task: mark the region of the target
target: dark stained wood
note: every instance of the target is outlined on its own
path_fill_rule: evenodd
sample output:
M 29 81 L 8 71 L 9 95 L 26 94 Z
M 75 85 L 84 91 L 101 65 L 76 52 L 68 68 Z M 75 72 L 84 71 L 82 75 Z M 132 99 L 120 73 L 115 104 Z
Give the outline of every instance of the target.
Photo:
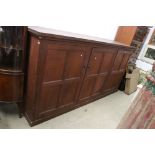
M 23 98 L 23 75 L 21 74 L 14 74 L 14 75 L 7 73 L 9 74 L 0 73 L 0 89 L 1 87 L 0 92 L 0 102 L 7 102 L 11 103 L 12 101 L 12 103 L 21 102 Z
M 123 76 L 126 70 L 127 63 L 132 53 L 131 51 L 127 51 L 122 49 L 120 49 L 117 54 L 115 59 L 114 62 L 111 72 L 103 88 L 103 92 L 104 94 L 108 94 L 115 91 L 116 90 L 117 90 Z
M 81 34 L 74 33 L 62 31 L 49 28 L 45 28 L 35 26 L 29 27 L 29 29 L 28 29 L 31 34 L 31 35 L 35 35 L 37 38 L 37 36 L 45 38 L 49 40 L 52 39 L 61 39 L 71 41 L 79 41 L 77 42 L 81 41 L 83 43 L 95 43 L 95 44 L 99 43 L 100 45 L 105 44 L 103 45 L 108 44 L 109 44 L 113 46 L 127 47 L 131 48 L 131 47 L 127 45 L 129 44 L 123 44 L 125 43 L 111 40 L 109 40 L 97 37 L 90 36 Z
M 27 27 L 25 26 L 20 26 L 22 27 L 18 27 L 22 33 L 21 38 L 20 37 L 20 34 L 17 39 L 16 36 L 8 34 L 7 37 L 2 35 L 0 36 L 3 38 L 1 39 L 6 41 L 7 44 L 8 42 L 9 44 L 10 40 L 14 40 L 13 42 L 14 42 L 18 40 L 19 38 L 22 40 L 20 40 L 21 42 L 20 52 L 22 52 L 21 60 L 18 61 L 21 61 L 21 66 L 18 68 L 17 69 L 14 63 L 11 68 L 9 65 L 9 67 L 5 65 L 1 66 L 0 71 L 0 102 L 7 103 L 17 103 L 19 108 L 20 114 L 19 114 L 21 118 L 21 112 L 23 112 L 24 94 L 24 89 L 25 71 L 25 67 L 26 58 L 25 60 L 26 50 L 27 31 Z M 18 52 L 18 48 L 16 47 L 17 45 L 18 43 L 16 42 L 16 45 L 12 45 L 15 52 Z M 6 48 L 6 46 L 5 42 L 1 42 L 1 48 Z M 13 29 L 14 29 L 14 27 L 10 27 Z M 13 59 L 14 57 L 10 58 Z M 20 45 L 20 44 L 18 45 L 19 47 Z M 6 28 L 5 25 L 4 27 Z M 5 61 L 4 58 L 3 60 Z M 10 62 L 9 60 L 8 63 Z M 7 46 L 9 46 L 8 44 Z M 8 38 L 9 37 L 11 38 Z
M 83 102 L 87 102 L 94 97 L 100 96 L 103 85 L 106 81 L 107 77 L 109 74 L 111 70 L 111 68 L 113 64 L 113 62 L 117 53 L 118 48 L 109 47 L 105 47 L 103 48 L 93 48 L 92 53 L 90 57 L 89 62 L 87 68 L 87 70 L 83 85 L 81 91 L 79 99 L 79 103 Z
M 67 106 L 73 106 L 77 101 L 77 95 L 80 90 L 82 78 L 84 77 L 86 62 L 89 52 L 86 47 L 78 46 L 73 44 L 60 42 L 61 43 L 54 42 L 50 41 L 52 42 L 44 42 L 43 45 L 42 49 L 44 52 L 40 58 L 40 62 L 39 75 L 42 75 L 38 84 L 39 85 L 38 89 L 40 90 L 37 99 L 37 103 L 38 105 L 37 110 L 37 114 L 39 118 L 44 116 L 46 115 L 50 115 L 54 111 L 60 108 L 64 108 Z
M 88 40 L 82 41 L 83 39 L 76 39 L 59 35 L 55 37 L 55 34 L 46 34 L 30 30 L 30 49 L 28 70 L 27 91 L 25 109 L 25 115 L 30 125 L 35 125 L 39 123 L 61 114 L 81 106 L 105 95 L 113 92 L 117 90 L 120 82 L 125 70 L 129 57 L 134 49 L 129 47 L 117 44 L 105 43 L 93 42 Z
M 25 108 L 26 114 L 32 122 L 35 118 L 34 118 L 35 116 L 35 111 L 34 107 L 35 101 L 35 96 L 37 84 L 37 75 L 38 77 L 37 70 L 38 65 L 39 51 L 39 46 L 41 46 L 37 43 L 39 43 L 39 40 L 33 37 L 31 37 L 30 42 L 31 45 L 29 51 L 30 49 L 29 61 L 28 68 L 27 87 L 26 100 L 25 98 L 26 102 Z

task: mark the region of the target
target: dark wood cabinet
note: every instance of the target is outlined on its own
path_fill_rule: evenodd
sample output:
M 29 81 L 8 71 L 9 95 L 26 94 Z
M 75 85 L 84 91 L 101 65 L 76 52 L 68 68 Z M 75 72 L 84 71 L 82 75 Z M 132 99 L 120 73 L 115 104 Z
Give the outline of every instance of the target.
M 38 94 L 38 105 L 37 109 L 38 117 L 48 114 L 52 113 L 55 110 L 63 108 L 76 104 L 77 99 L 77 95 L 80 90 L 80 89 L 85 72 L 86 68 L 86 58 L 88 57 L 89 53 L 89 52 L 86 47 L 78 46 L 73 44 L 60 42 L 51 41 L 49 42 L 43 42 L 42 46 L 41 51 L 44 51 L 41 56 L 39 70 L 40 70 L 38 74 L 42 76 L 41 77 L 39 84 L 38 83 L 40 91 L 41 90 Z M 53 103 L 55 104 L 50 104 Z
M 25 64 L 25 55 L 26 55 L 25 51 L 26 45 L 27 31 L 27 27 L 21 26 L 1 26 L 0 29 L 0 102 L 6 103 L 17 103 L 20 109 L 20 117 L 21 115 L 22 107 L 24 100 L 24 84 Z
M 102 88 L 106 81 L 108 77 L 111 70 L 111 68 L 113 65 L 114 59 L 115 59 L 118 48 L 105 46 L 106 47 L 98 48 L 93 48 L 92 51 L 91 55 L 89 59 L 88 65 L 86 73 L 82 87 L 79 99 L 79 103 L 92 100 L 93 98 L 100 97 L 101 94 L 102 96 Z
M 18 74 L 20 73 L 16 74 L 8 73 L 7 74 L 1 73 L 0 76 L 0 96 L 1 102 L 16 102 L 14 103 L 19 102 L 23 102 L 23 74 Z
M 131 55 L 131 52 L 123 49 L 124 50 L 120 49 L 119 49 L 114 60 L 114 63 L 111 69 L 111 71 L 109 75 L 105 85 L 104 84 L 103 92 L 106 94 L 110 94 L 108 93 L 113 92 L 117 90 L 121 81 L 126 70 L 126 67 L 129 59 Z
M 71 110 L 90 102 L 96 99 L 100 98 L 117 90 L 118 86 L 125 71 L 128 60 L 134 49 L 134 48 L 113 42 L 112 43 L 94 40 L 80 38 L 74 35 L 74 37 L 69 35 L 58 34 L 54 34 L 54 32 L 46 32 L 36 28 L 30 28 L 29 30 L 30 44 L 28 65 L 27 88 L 26 100 L 25 109 L 25 115 L 30 125 L 34 125 Z

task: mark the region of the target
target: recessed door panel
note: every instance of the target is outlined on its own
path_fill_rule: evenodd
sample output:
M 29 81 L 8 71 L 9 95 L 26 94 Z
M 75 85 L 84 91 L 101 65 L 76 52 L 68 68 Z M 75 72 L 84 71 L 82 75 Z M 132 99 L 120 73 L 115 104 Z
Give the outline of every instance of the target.
M 109 92 L 114 90 L 117 89 L 118 85 L 119 86 L 121 79 L 123 75 L 121 72 L 116 72 L 118 73 L 113 73 L 110 75 L 109 76 L 107 81 L 104 86 L 104 90 L 105 92 Z
M 131 54 L 129 53 L 125 53 L 121 64 L 120 69 L 124 69 L 125 70 L 129 59 Z
M 88 66 L 87 76 L 97 74 L 98 73 L 102 58 L 103 53 L 102 52 L 98 52 L 97 50 L 97 52 L 93 51 L 91 56 L 90 59 Z
M 42 117 L 42 114 L 50 115 L 54 109 L 55 110 L 73 106 L 76 104 L 82 82 L 82 80 L 84 76 L 85 70 L 85 66 L 88 60 L 87 57 L 89 57 L 90 52 L 89 51 L 86 47 L 82 46 L 78 46 L 73 44 L 67 43 L 59 43 L 52 41 L 50 42 L 50 46 L 46 43 L 44 46 L 44 52 L 41 58 L 40 69 L 41 73 L 39 74 L 42 75 L 41 80 L 40 93 L 38 99 L 39 104 L 38 113 L 38 117 Z
M 123 52 L 119 52 L 116 57 L 114 63 L 113 70 L 117 70 L 116 71 L 120 69 L 121 64 L 123 60 L 124 53 Z
M 96 94 L 100 92 L 105 81 L 106 75 L 102 75 L 104 76 L 100 76 L 96 77 L 95 85 L 94 86 L 93 90 L 93 94 Z
M 115 53 L 111 52 L 106 52 L 105 54 L 104 52 L 104 57 L 103 58 L 101 67 L 100 72 L 101 73 L 106 73 L 110 71 L 113 64 L 116 53 L 115 51 Z
M 86 98 L 90 97 L 91 94 L 93 89 L 94 83 L 96 79 L 95 77 L 91 78 L 86 78 L 83 84 L 82 88 L 80 92 L 81 92 L 80 95 L 80 99 L 82 100 Z
M 76 101 L 76 94 L 79 87 L 80 81 L 78 80 L 71 80 L 73 81 L 66 82 L 63 84 L 63 88 L 62 89 L 60 98 L 59 107 L 62 107 L 67 105 L 74 104 Z
M 111 92 L 117 90 L 117 88 L 118 88 L 122 78 L 124 76 L 127 63 L 128 63 L 129 58 L 131 54 L 130 50 L 129 52 L 127 52 L 124 50 L 119 50 L 116 57 L 113 65 L 112 70 L 108 78 L 108 79 L 105 84 L 103 89 L 103 93 Z
M 41 92 L 40 101 L 39 108 L 38 110 L 40 114 L 43 114 L 47 112 L 50 112 L 56 109 L 58 104 L 60 91 L 62 86 L 61 84 L 49 85 L 51 84 L 46 84 L 44 85 L 43 86 Z
M 95 97 L 99 97 L 101 94 L 105 83 L 108 76 L 112 68 L 117 52 L 117 48 L 106 47 L 104 48 L 93 48 L 89 61 L 87 68 L 84 82 L 81 90 L 79 99 L 79 103 L 84 102 L 86 102 L 94 98 Z
M 65 68 L 65 79 L 72 78 L 80 77 L 81 73 L 81 70 L 84 64 L 83 64 L 85 56 L 85 52 L 81 50 L 74 50 L 76 51 L 71 51 L 67 53 L 67 56 Z
M 53 81 L 62 80 L 63 76 L 64 66 L 65 65 L 66 51 L 60 50 L 53 50 L 55 49 L 51 50 L 52 49 L 48 50 L 47 49 L 46 56 L 44 71 L 44 81 L 48 82 L 49 81 Z

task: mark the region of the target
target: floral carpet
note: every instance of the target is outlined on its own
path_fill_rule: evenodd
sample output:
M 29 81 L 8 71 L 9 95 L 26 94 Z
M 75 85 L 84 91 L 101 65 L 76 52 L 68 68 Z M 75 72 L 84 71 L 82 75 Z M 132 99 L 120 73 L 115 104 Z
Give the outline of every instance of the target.
M 144 87 L 139 91 L 139 92 L 135 99 L 134 100 L 129 109 L 121 121 L 118 127 L 120 129 L 155 129 L 155 95 L 152 94 L 152 91 L 149 90 Z

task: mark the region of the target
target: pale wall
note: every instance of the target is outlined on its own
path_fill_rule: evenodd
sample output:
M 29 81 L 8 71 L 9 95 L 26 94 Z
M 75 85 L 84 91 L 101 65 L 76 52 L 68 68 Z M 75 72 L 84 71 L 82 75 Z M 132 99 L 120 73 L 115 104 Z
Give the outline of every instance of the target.
M 72 24 L 66 23 L 68 24 L 63 23 L 62 25 L 60 24 L 57 25 L 55 22 L 53 26 L 47 26 L 45 27 L 50 28 L 60 30 L 72 32 L 82 34 L 98 37 L 104 38 L 105 39 L 114 40 L 118 27 L 119 26 L 112 26 L 104 25 L 104 23 L 96 24 L 91 24 L 91 26 L 89 22 L 81 25 Z

